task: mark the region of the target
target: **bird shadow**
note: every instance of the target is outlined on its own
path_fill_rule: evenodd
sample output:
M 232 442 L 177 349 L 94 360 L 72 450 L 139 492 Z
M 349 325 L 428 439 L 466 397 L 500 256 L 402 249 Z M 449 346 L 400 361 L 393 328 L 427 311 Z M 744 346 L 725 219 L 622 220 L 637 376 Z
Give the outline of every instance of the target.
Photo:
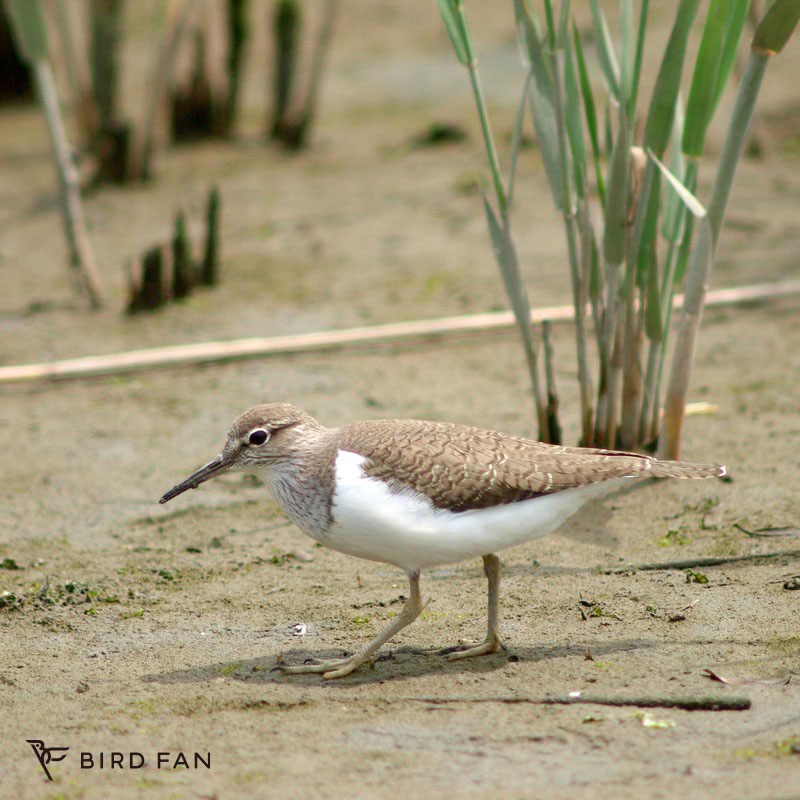
M 533 663 L 573 656 L 585 656 L 588 650 L 594 659 L 616 653 L 660 646 L 663 643 L 642 639 L 629 639 L 613 643 L 591 640 L 572 645 L 508 646 L 493 654 L 461 661 L 448 661 L 447 654 L 461 649 L 456 647 L 433 650 L 404 646 L 379 652 L 371 665 L 365 665 L 350 675 L 332 682 L 322 681 L 319 674 L 285 675 L 275 668 L 280 664 L 290 665 L 301 664 L 313 659 L 325 660 L 346 657 L 350 652 L 332 648 L 312 651 L 297 647 L 282 652 L 279 657 L 265 657 L 238 661 L 214 663 L 181 670 L 142 675 L 141 680 L 148 683 L 174 684 L 207 682 L 223 678 L 240 682 L 260 684 L 269 683 L 305 685 L 313 684 L 351 686 L 405 680 L 431 674 L 490 673 L 498 670 L 510 663 L 529 662 Z

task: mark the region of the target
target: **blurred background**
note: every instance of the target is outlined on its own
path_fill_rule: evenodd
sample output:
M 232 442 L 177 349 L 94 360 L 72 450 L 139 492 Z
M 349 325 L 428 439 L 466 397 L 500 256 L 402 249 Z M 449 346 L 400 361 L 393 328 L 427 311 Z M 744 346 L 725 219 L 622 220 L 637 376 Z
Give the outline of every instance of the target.
M 0 363 L 40 361 L 162 344 L 324 329 L 508 307 L 488 239 L 478 186 L 489 186 L 479 127 L 466 73 L 453 54 L 435 2 L 324 0 L 288 3 L 268 0 L 44 0 L 41 5 L 48 35 L 49 54 L 69 145 L 77 163 L 88 238 L 103 299 L 102 311 L 87 315 L 70 285 L 69 253 L 62 230 L 57 177 L 44 115 L 35 101 L 34 81 L 11 69 L 18 48 L 3 26 L 3 103 L 0 112 L 0 324 L 3 330 Z M 798 50 L 791 42 L 769 68 L 759 100 L 749 155 L 740 165 L 713 283 L 733 285 L 792 275 L 797 238 L 797 184 L 790 168 L 800 156 Z M 569 303 L 570 289 L 561 222 L 545 192 L 544 170 L 527 123 L 518 168 L 515 231 L 521 266 L 532 306 Z M 525 77 L 511 7 L 476 2 L 466 5 L 502 163 L 507 161 L 516 110 Z M 204 262 L 209 194 L 215 186 L 219 197 L 217 286 L 192 292 L 152 313 L 130 316 L 148 250 L 168 245 L 182 227 L 193 263 Z M 734 96 L 729 86 L 711 128 L 697 195 L 706 194 Z M 650 13 L 647 52 L 661 53 L 673 18 L 670 4 L 655 4 Z M 641 92 L 648 97 L 658 59 L 644 60 Z M 591 80 L 603 81 L 593 51 L 586 50 Z M 576 3 L 576 20 L 591 34 L 589 11 Z M 163 264 L 164 300 L 170 295 L 171 264 Z M 609 24 L 615 33 L 614 4 L 608 4 Z M 696 47 L 701 24 L 689 40 Z

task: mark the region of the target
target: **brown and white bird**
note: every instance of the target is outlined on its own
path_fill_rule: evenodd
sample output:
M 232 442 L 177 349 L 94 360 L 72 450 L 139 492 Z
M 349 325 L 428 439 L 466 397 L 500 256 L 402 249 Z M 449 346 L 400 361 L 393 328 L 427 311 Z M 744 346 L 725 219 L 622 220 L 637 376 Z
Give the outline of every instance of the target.
M 630 479 L 649 477 L 704 478 L 724 476 L 726 467 L 658 460 L 645 455 L 607 450 L 557 446 L 463 425 L 413 420 L 362 421 L 327 429 L 301 409 L 283 402 L 252 407 L 235 420 L 221 454 L 163 495 L 161 503 L 230 469 L 260 475 L 269 485 L 279 506 L 298 527 L 319 543 L 346 554 L 395 565 L 407 572 L 411 592 L 400 614 L 358 653 L 341 660 L 279 667 L 285 673 L 321 673 L 325 679 L 343 677 L 366 662 L 389 639 L 419 616 L 422 608 L 418 577 L 423 569 L 481 556 L 488 581 L 488 633 L 483 643 L 448 655 L 453 660 L 495 652 L 499 649 L 498 620 L 499 562 L 496 552 L 552 532 L 587 501 L 616 488 Z

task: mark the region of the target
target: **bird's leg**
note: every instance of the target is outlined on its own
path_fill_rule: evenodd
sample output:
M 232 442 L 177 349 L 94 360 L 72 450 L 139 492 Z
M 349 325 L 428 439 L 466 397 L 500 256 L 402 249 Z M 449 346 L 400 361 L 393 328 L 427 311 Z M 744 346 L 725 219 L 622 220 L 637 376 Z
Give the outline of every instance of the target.
M 345 659 L 291 666 L 278 665 L 275 669 L 287 674 L 322 673 L 322 678 L 328 680 L 346 676 L 363 664 L 370 660 L 376 651 L 385 643 L 401 630 L 415 620 L 423 609 L 419 585 L 419 571 L 409 573 L 410 595 L 399 614 L 384 630 L 357 653 Z
M 452 661 L 496 652 L 502 645 L 498 634 L 499 612 L 500 560 L 495 554 L 483 555 L 484 571 L 488 581 L 488 625 L 487 636 L 484 642 L 469 648 L 450 653 L 447 658 Z

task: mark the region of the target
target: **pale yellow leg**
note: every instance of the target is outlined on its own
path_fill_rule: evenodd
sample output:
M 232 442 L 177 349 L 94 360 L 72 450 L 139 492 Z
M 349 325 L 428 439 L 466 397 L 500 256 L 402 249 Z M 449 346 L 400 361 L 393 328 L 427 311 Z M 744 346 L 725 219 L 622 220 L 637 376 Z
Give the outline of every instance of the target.
M 501 646 L 498 629 L 499 625 L 499 600 L 500 560 L 495 554 L 483 555 L 484 571 L 488 581 L 488 625 L 487 636 L 484 642 L 469 648 L 450 653 L 447 658 L 452 661 L 496 652 Z
M 293 666 L 276 665 L 275 669 L 287 674 L 322 673 L 323 679 L 327 680 L 344 677 L 371 659 L 375 652 L 385 643 L 401 630 L 415 620 L 422 611 L 422 603 L 419 586 L 419 572 L 409 573 L 410 595 L 398 616 L 377 636 L 359 652 L 348 658 Z

